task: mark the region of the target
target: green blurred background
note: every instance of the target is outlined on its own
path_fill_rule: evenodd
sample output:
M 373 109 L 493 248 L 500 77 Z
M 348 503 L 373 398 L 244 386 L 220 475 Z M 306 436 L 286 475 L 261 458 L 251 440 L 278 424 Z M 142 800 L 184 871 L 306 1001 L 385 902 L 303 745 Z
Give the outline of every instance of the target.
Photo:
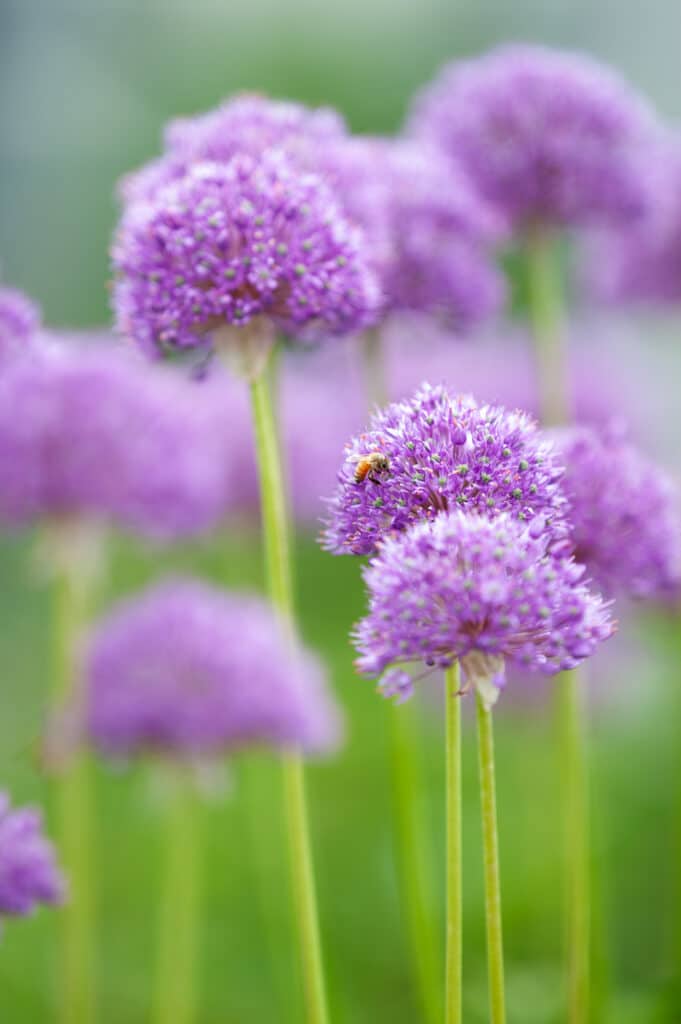
M 355 131 L 397 130 L 411 94 L 447 57 L 479 51 L 505 39 L 536 40 L 588 50 L 620 67 L 672 121 L 681 114 L 678 59 L 681 7 L 676 0 L 651 0 L 644 7 L 613 2 L 392 0 L 225 2 L 214 0 L 147 0 L 115 2 L 3 0 L 0 9 L 0 265 L 4 279 L 37 297 L 51 326 L 86 326 L 107 322 L 108 243 L 115 217 L 114 182 L 119 175 L 157 152 L 161 125 L 171 115 L 206 109 L 234 90 L 253 89 L 340 108 Z M 596 922 L 596 973 L 605 1019 L 613 1024 L 679 1024 L 681 1005 L 675 982 L 681 957 L 680 843 L 681 791 L 678 753 L 681 718 L 678 666 L 681 643 L 675 623 L 651 615 L 630 625 L 607 666 L 593 665 L 611 680 L 593 718 L 595 872 L 602 910 Z M 323 927 L 336 1024 L 406 1023 L 420 1020 L 410 985 L 391 847 L 386 708 L 368 684 L 353 677 L 346 632 L 364 606 L 357 562 L 323 555 L 310 538 L 299 538 L 297 577 L 305 638 L 327 656 L 348 720 L 348 745 L 337 759 L 311 767 L 310 784 Z M 278 841 L 268 842 L 266 898 L 275 909 L 275 934 L 267 937 L 257 889 L 253 834 L 278 837 L 275 767 L 261 757 L 252 766 L 236 763 L 201 812 L 205 847 L 201 1024 L 259 1024 L 300 1019 Z M 558 782 L 548 682 L 534 704 L 501 701 L 497 730 L 502 871 L 511 1024 L 551 1024 L 562 1020 Z M 163 837 L 164 789 L 148 770 L 98 774 L 100 1020 L 105 1024 L 140 1024 L 147 1019 L 153 964 L 159 856 Z M 36 769 L 33 751 L 50 677 L 50 596 L 32 564 L 33 538 L 10 538 L 0 544 L 0 782 L 19 800 L 49 801 L 49 788 Z M 47 912 L 8 927 L 0 943 L 0 1020 L 9 1024 L 40 1024 L 51 1019 L 57 915 Z M 118 540 L 103 604 L 168 568 L 194 569 L 225 583 L 262 585 L 257 540 L 244 534 L 159 554 Z M 486 1021 L 482 879 L 474 739 L 467 729 L 465 753 L 465 1021 L 470 1024 Z M 423 700 L 424 760 L 436 877 L 442 876 L 443 779 L 441 718 L 436 695 Z M 276 943 L 278 967 L 273 974 L 267 949 Z

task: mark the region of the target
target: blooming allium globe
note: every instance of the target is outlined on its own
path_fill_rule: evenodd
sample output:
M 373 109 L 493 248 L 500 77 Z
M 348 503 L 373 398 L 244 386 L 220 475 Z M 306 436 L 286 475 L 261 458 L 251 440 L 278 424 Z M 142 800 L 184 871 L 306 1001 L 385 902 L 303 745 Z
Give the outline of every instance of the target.
M 346 127 L 340 114 L 331 108 L 311 109 L 295 102 L 274 100 L 258 94 L 239 94 L 204 114 L 170 121 L 164 133 L 165 155 L 123 178 L 120 188 L 121 198 L 127 203 L 151 199 L 160 187 L 183 176 L 193 164 L 201 162 L 228 163 L 235 155 L 244 154 L 258 159 L 268 149 L 282 150 L 303 170 L 315 169 L 318 154 L 338 139 L 346 136 Z
M 214 527 L 223 515 L 228 478 L 221 433 L 227 413 L 209 396 L 205 402 L 191 383 L 114 346 L 79 345 L 72 343 L 41 348 L 29 359 L 15 360 L 0 374 L 0 521 L 7 525 L 24 525 L 40 519 L 82 518 L 100 520 L 153 537 L 169 539 Z
M 409 122 L 412 132 L 431 141 L 462 162 L 485 197 L 493 203 L 519 228 L 537 221 L 573 226 L 594 223 L 625 221 L 644 212 L 649 199 L 647 178 L 649 145 L 658 131 L 653 118 L 636 93 L 612 71 L 583 55 L 557 51 L 540 46 L 505 46 L 484 56 L 445 66 L 433 83 L 419 94 Z
M 133 336 L 149 353 L 204 344 L 207 333 L 224 326 L 243 327 L 257 318 L 294 337 L 350 333 L 372 323 L 379 305 L 378 285 L 367 264 L 361 234 L 342 217 L 330 191 L 317 176 L 297 172 L 282 154 L 270 152 L 258 160 L 237 156 L 228 164 L 194 164 L 182 180 L 159 191 L 152 202 L 135 204 L 124 215 L 112 250 L 117 279 L 113 300 L 120 332 Z
M 5 287 L 0 287 L 0 361 L 4 362 L 6 358 L 19 354 L 29 346 L 41 327 L 41 317 L 40 310 L 31 300 L 20 291 Z
M 0 916 L 26 916 L 39 904 L 57 904 L 64 899 L 66 888 L 65 883 L 57 864 L 55 852 L 51 843 L 44 837 L 42 815 L 38 810 L 28 807 L 12 809 L 8 795 L 0 790 Z
M 548 535 L 533 536 L 533 531 L 506 512 L 493 520 L 458 510 L 414 525 L 403 533 L 387 537 L 363 574 L 369 591 L 369 613 L 357 626 L 353 638 L 359 654 L 357 665 L 362 674 L 377 677 L 386 672 L 380 687 L 387 696 L 408 697 L 413 680 L 405 665 L 446 667 L 460 660 L 468 685 L 476 685 L 487 705 L 493 703 L 504 680 L 504 666 L 507 659 L 527 669 L 551 674 L 574 667 L 593 653 L 598 644 L 612 634 L 614 627 L 602 598 L 591 593 L 582 581 L 584 569 L 570 558 L 558 558 L 547 547 Z
M 254 744 L 302 748 L 308 751 L 325 751 L 335 746 L 339 737 L 339 715 L 326 684 L 324 670 L 315 656 L 303 649 L 293 654 L 268 603 L 249 594 L 224 592 L 203 583 L 186 579 L 161 583 L 114 609 L 94 631 L 86 661 L 88 730 L 94 744 L 107 754 L 125 756 L 148 751 L 164 752 L 181 756 L 216 755 Z
M 569 504 L 576 559 L 585 565 L 598 586 L 613 596 L 669 600 L 681 597 L 681 504 L 676 483 L 665 471 L 650 461 L 612 427 L 599 431 L 581 427 L 557 431 L 557 443 L 566 467 L 563 485 Z
M 444 386 L 423 385 L 411 400 L 395 403 L 373 414 L 368 431 L 353 438 L 346 448 L 345 459 L 339 472 L 337 490 L 330 502 L 322 544 L 335 554 L 370 554 L 388 533 L 405 529 L 412 524 L 457 509 L 493 517 L 505 512 L 536 530 L 550 529 L 555 539 L 566 534 L 564 519 L 566 504 L 560 485 L 563 470 L 550 442 L 544 439 L 532 419 L 520 412 L 509 412 L 500 407 L 477 404 L 471 396 L 452 396 Z M 358 479 L 369 455 L 381 455 L 386 465 Z

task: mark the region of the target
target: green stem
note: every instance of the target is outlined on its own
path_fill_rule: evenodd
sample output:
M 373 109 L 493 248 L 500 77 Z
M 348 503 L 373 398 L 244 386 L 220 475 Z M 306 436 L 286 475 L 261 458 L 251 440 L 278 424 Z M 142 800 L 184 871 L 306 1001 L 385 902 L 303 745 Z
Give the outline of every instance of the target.
M 538 379 L 539 398 L 542 422 L 546 425 L 559 425 L 570 421 L 571 403 L 569 395 L 570 376 L 564 334 L 564 317 L 560 270 L 555 237 L 549 229 L 537 225 L 527 232 L 526 243 L 529 302 L 529 313 L 533 335 Z
M 434 909 L 433 891 L 427 830 L 423 826 L 423 809 L 420 802 L 423 788 L 419 764 L 414 702 L 400 705 L 391 704 L 388 710 L 396 837 L 400 880 L 411 946 L 411 957 L 415 970 L 417 988 L 424 1020 L 432 1024 L 439 1024 L 442 1018 L 440 970 L 437 937 L 437 916 Z
M 577 671 L 562 673 L 558 680 L 560 748 L 563 771 L 565 822 L 566 921 L 568 1004 L 568 1024 L 588 1024 L 590 1011 L 590 907 L 591 903 L 590 882 L 588 780 L 585 731 L 581 703 L 580 682 Z
M 57 840 L 63 865 L 69 881 L 69 898 L 61 912 L 61 935 L 59 945 L 59 1019 L 65 1024 L 90 1024 L 95 1018 L 94 968 L 95 964 L 92 843 L 93 799 L 91 788 L 91 767 L 86 753 L 78 751 L 70 756 L 67 764 L 58 766 L 54 781 L 54 798 Z M 57 715 L 65 708 L 76 717 L 80 717 L 82 700 L 78 650 L 86 616 L 87 598 L 75 565 L 71 571 L 59 571 L 54 584 L 54 659 L 53 702 Z
M 486 708 L 480 695 L 476 693 L 479 752 L 479 767 L 485 883 L 486 924 L 490 1013 L 491 1024 L 506 1024 L 504 976 L 501 898 L 497 823 L 492 712 Z
M 307 808 L 302 755 L 296 751 L 290 751 L 282 757 L 283 790 L 290 850 L 290 868 L 306 1003 L 306 1019 L 309 1024 L 327 1024 L 328 1015 Z M 287 509 L 279 447 L 272 405 L 268 375 L 265 370 L 251 382 L 251 397 L 260 485 L 265 552 L 270 596 L 292 643 L 295 631 Z
M 388 391 L 385 378 L 385 369 L 382 356 L 381 334 L 379 328 L 370 328 L 363 335 L 360 342 L 363 347 L 363 351 L 365 371 L 364 371 L 368 404 L 370 408 L 385 406 L 388 402 Z
M 587 1024 L 589 1013 L 591 978 L 591 903 L 590 856 L 587 745 L 580 703 L 578 676 L 573 672 L 563 674 L 557 682 L 558 713 L 561 758 L 564 772 L 565 889 L 566 923 L 566 964 L 569 1024 Z M 547 426 L 570 421 L 569 376 L 563 334 L 563 307 L 559 266 L 554 236 L 546 229 L 536 227 L 528 234 L 527 246 L 530 293 L 530 315 L 532 321 L 542 403 L 542 419 Z M 601 952 L 599 1001 L 606 1001 L 607 964 Z
M 156 1024 L 192 1024 L 197 1018 L 197 974 L 199 935 L 199 835 L 196 798 L 190 777 L 173 777 L 174 788 L 167 816 L 167 834 L 165 848 L 166 861 L 160 902 L 156 994 L 153 1018 Z
M 441 970 L 437 936 L 437 918 L 434 912 L 433 884 L 428 831 L 425 823 L 421 799 L 423 788 L 420 775 L 417 726 L 412 705 L 392 705 L 389 710 L 390 752 L 394 803 L 395 828 L 400 884 L 409 935 L 411 962 L 414 966 L 415 983 L 424 1019 L 431 1024 L 442 1020 L 442 1008 L 439 982 Z M 368 329 L 361 340 L 368 405 L 380 407 L 387 403 L 388 397 L 383 360 L 380 329 Z
M 462 824 L 461 769 L 461 722 L 460 671 L 457 661 L 445 673 L 446 724 L 446 902 L 446 979 L 445 983 L 446 1003 L 445 1024 L 461 1024 L 462 1020 Z

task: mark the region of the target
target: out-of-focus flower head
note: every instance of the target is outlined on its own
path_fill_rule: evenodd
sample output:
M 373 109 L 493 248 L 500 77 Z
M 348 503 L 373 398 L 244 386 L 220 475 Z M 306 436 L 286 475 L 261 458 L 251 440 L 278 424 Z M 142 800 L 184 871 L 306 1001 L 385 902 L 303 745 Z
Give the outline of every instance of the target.
M 433 82 L 418 95 L 410 119 L 410 131 L 437 144 L 463 164 L 484 196 L 501 210 L 515 227 L 522 228 L 537 222 L 570 226 L 622 222 L 644 213 L 649 201 L 648 154 L 659 129 L 645 103 L 616 73 L 584 55 L 534 46 L 506 46 L 478 58 L 446 65 Z
M 0 362 L 20 354 L 28 348 L 39 331 L 41 324 L 41 314 L 39 308 L 23 293 L 14 289 L 0 286 Z
M 448 160 L 434 147 L 409 141 L 377 137 L 350 136 L 337 139 L 320 152 L 316 160 L 320 172 L 334 189 L 347 216 L 362 227 L 370 243 L 371 260 L 383 287 L 383 312 L 414 310 L 442 314 L 461 330 L 483 319 L 500 307 L 504 292 L 502 279 L 490 256 L 490 248 L 502 235 L 502 224 L 456 163 Z
M 559 485 L 563 470 L 553 451 L 553 445 L 544 439 L 533 421 L 522 412 L 509 412 L 502 408 L 478 404 L 471 396 L 453 396 L 445 387 L 424 384 L 411 400 L 395 403 L 373 414 L 368 430 L 350 440 L 339 472 L 337 490 L 330 502 L 322 544 L 336 554 L 370 554 L 388 533 L 405 529 L 412 524 L 457 509 L 491 518 L 505 512 L 539 530 L 549 527 L 555 538 L 565 536 L 565 499 Z
M 295 102 L 274 100 L 258 94 L 239 94 L 225 101 L 218 107 L 203 114 L 171 120 L 164 131 L 165 155 L 123 178 L 119 190 L 122 200 L 127 203 L 151 199 L 160 187 L 183 176 L 193 164 L 203 162 L 228 163 L 235 155 L 244 154 L 258 159 L 268 149 L 281 150 L 302 169 L 311 170 L 316 166 L 317 154 L 347 133 L 341 114 L 330 108 L 311 109 Z
M 186 579 L 161 583 L 118 606 L 95 628 L 86 661 L 87 695 L 87 728 L 92 741 L 105 755 L 122 756 L 154 752 L 186 757 L 217 755 L 253 745 L 300 748 L 312 752 L 324 752 L 334 747 L 339 740 L 340 716 L 326 685 L 325 674 L 317 658 L 307 650 L 292 651 L 271 608 L 261 599 L 250 594 L 223 592 L 197 581 Z
M 330 191 L 318 177 L 298 172 L 281 153 L 269 152 L 257 160 L 237 156 L 228 164 L 195 164 L 183 179 L 160 190 L 150 203 L 136 203 L 124 214 L 112 250 L 117 279 L 113 298 L 120 332 L 131 336 L 151 354 L 174 348 L 184 349 L 203 345 L 211 332 L 224 327 L 244 328 L 255 320 L 298 339 L 353 332 L 372 322 L 377 315 L 380 297 L 361 233 L 344 220 Z
M 407 667 L 446 667 L 460 659 L 468 687 L 475 684 L 488 706 L 492 704 L 503 686 L 506 659 L 529 670 L 551 674 L 573 667 L 591 654 L 615 630 L 605 603 L 582 583 L 584 568 L 569 558 L 557 558 L 548 548 L 549 535 L 537 536 L 525 525 L 505 512 L 493 520 L 457 511 L 413 525 L 403 533 L 386 537 L 364 574 L 369 593 L 369 612 L 356 628 L 353 639 L 360 655 L 356 664 L 362 673 L 375 677 L 385 673 L 379 687 L 386 696 L 409 697 L 414 679 Z
M 563 487 L 568 499 L 576 559 L 585 565 L 598 586 L 612 596 L 676 601 L 681 595 L 681 504 L 676 483 L 666 472 L 647 458 L 622 436 L 621 428 L 614 425 L 601 431 L 580 427 L 556 431 L 556 441 L 566 468 Z
M 675 304 L 681 302 L 681 140 L 677 135 L 665 140 L 656 151 L 648 154 L 655 183 L 652 190 L 653 202 L 646 216 L 598 233 L 587 245 L 585 283 L 591 294 L 608 303 Z
M 39 519 L 85 518 L 104 521 L 159 539 L 194 533 L 215 526 L 224 512 L 227 481 L 221 427 L 227 413 L 219 407 L 212 389 L 201 394 L 191 383 L 114 346 L 89 346 L 72 343 L 43 347 L 29 359 L 15 360 L 0 376 L 0 520 L 7 525 L 24 525 Z
M 44 837 L 42 814 L 32 807 L 12 808 L 7 793 L 0 791 L 0 918 L 7 916 L 27 916 L 40 904 L 56 904 L 61 902 L 65 896 L 66 886 L 58 866 L 53 845 Z

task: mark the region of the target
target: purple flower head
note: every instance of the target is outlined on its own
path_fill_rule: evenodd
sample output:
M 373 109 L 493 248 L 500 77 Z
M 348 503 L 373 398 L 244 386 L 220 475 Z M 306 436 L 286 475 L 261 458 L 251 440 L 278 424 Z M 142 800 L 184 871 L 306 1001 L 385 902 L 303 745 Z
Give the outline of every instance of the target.
M 88 693 L 87 727 L 94 744 L 108 755 L 128 756 L 146 751 L 165 752 L 187 757 L 225 753 L 254 744 L 300 747 L 308 751 L 324 751 L 334 747 L 339 737 L 339 715 L 325 684 L 325 674 L 317 658 L 304 649 L 292 654 L 271 608 L 257 596 L 223 592 L 194 580 L 165 582 L 120 605 L 99 624 L 92 638 L 86 665 Z
M 177 119 L 170 121 L 164 133 L 166 156 L 145 165 L 122 180 L 119 191 L 122 199 L 126 202 L 150 199 L 164 185 L 183 176 L 193 164 L 201 162 L 227 163 L 235 156 L 243 153 L 257 159 L 268 149 L 282 150 L 299 166 L 307 170 L 315 169 L 318 153 L 346 134 L 346 127 L 340 114 L 331 108 L 311 109 L 293 102 L 273 100 L 257 94 L 240 94 L 226 101 L 217 108 L 197 116 Z
M 226 164 L 195 164 L 181 181 L 162 189 L 150 204 L 134 204 L 123 218 L 112 251 L 118 280 L 113 297 L 119 329 L 152 353 L 169 348 L 190 348 L 203 344 L 207 333 L 224 326 L 243 327 L 259 317 L 294 337 L 352 333 L 373 321 L 379 302 L 377 284 L 365 261 L 362 236 L 342 218 L 330 192 L 318 177 L 294 171 L 283 154 L 270 152 L 257 161 L 241 156 Z
M 507 659 L 530 670 L 551 674 L 573 667 L 592 654 L 599 642 L 609 637 L 615 629 L 601 598 L 590 593 L 582 581 L 584 569 L 571 559 L 555 557 L 547 548 L 548 535 L 534 536 L 532 529 L 505 513 L 493 519 L 456 511 L 416 524 L 403 533 L 386 537 L 364 574 L 369 593 L 369 612 L 356 628 L 353 638 L 359 654 L 357 665 L 362 673 L 376 677 L 388 670 L 380 686 L 388 696 L 408 697 L 411 684 L 407 666 L 447 667 L 460 658 L 468 684 L 480 687 L 483 698 L 491 704 L 504 680 L 504 666 Z
M 652 205 L 646 217 L 599 232 L 590 242 L 587 251 L 587 288 L 598 298 L 610 303 L 650 303 L 675 304 L 681 302 L 681 138 L 665 139 L 655 156 L 648 155 L 655 180 Z
M 20 291 L 0 286 L 0 361 L 4 362 L 6 358 L 19 354 L 28 347 L 39 330 L 41 325 L 41 317 L 40 310 L 31 300 Z
M 565 500 L 560 487 L 562 467 L 556 460 L 551 443 L 543 439 L 534 422 L 522 412 L 509 412 L 500 407 L 478 405 L 471 396 L 453 396 L 443 387 L 424 384 L 411 400 L 395 403 L 373 414 L 368 431 L 353 438 L 346 448 L 345 460 L 339 472 L 337 491 L 331 502 L 322 543 L 335 554 L 369 554 L 390 531 L 407 529 L 412 523 L 458 509 L 492 518 L 504 512 L 538 530 L 548 526 L 555 537 L 564 535 Z M 385 462 L 364 473 L 368 456 L 380 456 Z
M 195 533 L 213 527 L 223 514 L 226 482 L 220 426 L 225 417 L 208 391 L 203 403 L 193 385 L 114 346 L 89 347 L 72 344 L 37 350 L 30 359 L 15 360 L 0 376 L 0 522 L 16 526 L 47 518 L 82 517 L 108 522 L 160 539 Z
M 502 233 L 499 219 L 479 196 L 462 170 L 433 147 L 404 140 L 358 136 L 341 138 L 328 146 L 316 157 L 319 170 L 334 189 L 348 218 L 362 227 L 370 244 L 371 260 L 384 292 L 384 313 L 402 309 L 440 313 L 463 329 L 498 309 L 504 294 L 502 279 L 487 251 Z
M 445 152 L 461 160 L 483 195 L 503 212 L 516 227 L 539 221 L 570 226 L 627 220 L 642 213 L 648 204 L 647 151 L 658 128 L 641 99 L 612 71 L 585 56 L 536 46 L 506 46 L 482 57 L 445 66 L 437 78 L 418 95 L 411 119 L 411 131 L 440 145 Z
M 52 844 L 44 837 L 42 815 L 38 810 L 27 807 L 12 810 L 8 795 L 0 790 L 0 916 L 27 916 L 39 903 L 56 904 L 63 900 L 65 893 L 65 883 L 57 865 L 55 854 Z
M 649 460 L 612 427 L 601 431 L 581 427 L 557 432 L 556 438 L 566 469 L 563 485 L 569 504 L 576 559 L 585 565 L 599 587 L 612 596 L 669 600 L 681 596 L 681 505 L 676 484 L 667 473 Z
M 390 308 L 441 313 L 459 329 L 467 328 L 498 310 L 504 295 L 503 281 L 489 254 L 489 246 L 500 237 L 501 226 L 489 207 L 476 192 L 467 177 L 455 162 L 447 160 L 434 148 L 415 143 L 400 142 L 391 144 L 387 162 L 387 177 L 389 193 L 389 214 L 393 245 L 392 258 L 386 268 L 384 287 Z

